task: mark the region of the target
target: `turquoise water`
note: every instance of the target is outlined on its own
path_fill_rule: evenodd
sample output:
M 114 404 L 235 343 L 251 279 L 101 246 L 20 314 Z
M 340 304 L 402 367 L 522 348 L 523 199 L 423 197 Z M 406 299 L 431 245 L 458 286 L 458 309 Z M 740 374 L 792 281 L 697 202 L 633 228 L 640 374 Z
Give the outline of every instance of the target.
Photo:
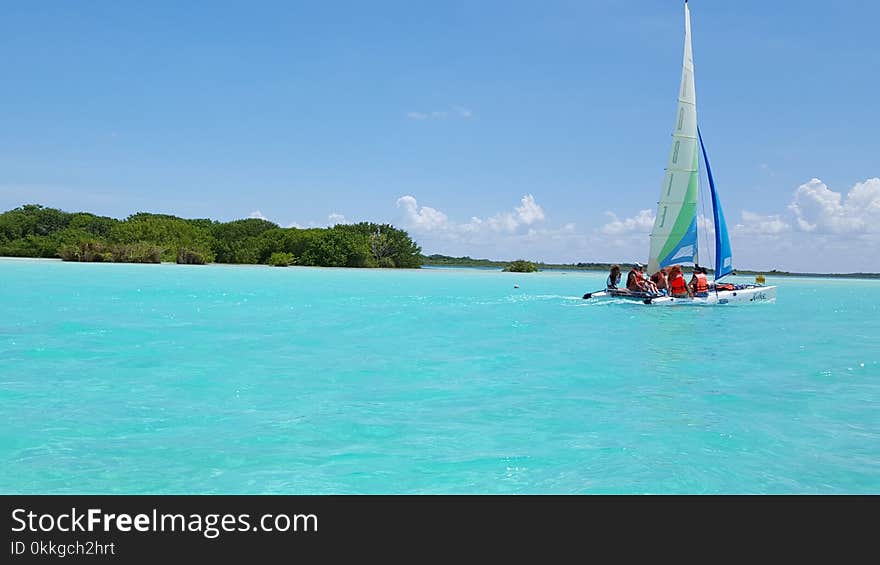
M 777 303 L 680 309 L 582 301 L 579 296 L 600 287 L 605 274 L 548 272 L 528 275 L 464 269 L 396 271 L 238 266 L 110 265 L 3 259 L 0 270 L 0 493 L 880 493 L 880 282 L 781 278 Z

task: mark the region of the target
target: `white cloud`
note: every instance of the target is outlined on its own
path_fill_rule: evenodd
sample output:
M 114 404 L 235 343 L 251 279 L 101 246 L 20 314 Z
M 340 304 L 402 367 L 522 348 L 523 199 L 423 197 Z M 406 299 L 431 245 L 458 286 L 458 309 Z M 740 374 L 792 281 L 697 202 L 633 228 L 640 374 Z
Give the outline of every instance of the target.
M 431 207 L 420 205 L 413 195 L 400 196 L 396 205 L 403 211 L 399 225 L 411 232 L 427 253 L 437 253 L 506 259 L 527 258 L 535 260 L 558 260 L 567 255 L 577 257 L 587 246 L 582 235 L 578 234 L 573 223 L 568 223 L 560 227 L 548 227 L 541 225 L 546 219 L 546 214 L 533 195 L 527 193 L 512 210 L 497 213 L 487 218 L 473 216 L 467 221 L 454 221 L 441 211 Z
M 831 271 L 835 272 L 880 271 L 880 178 L 875 177 L 855 184 L 848 192 L 838 192 L 831 189 L 819 179 L 814 178 L 794 190 L 791 202 L 783 213 L 765 215 L 748 211 L 742 211 L 742 221 L 735 226 L 733 232 L 734 254 L 738 265 L 755 268 L 778 268 L 816 272 Z
M 649 209 L 640 210 L 634 217 L 620 219 L 613 212 L 607 211 L 605 214 L 611 218 L 610 222 L 605 224 L 599 228 L 600 232 L 606 235 L 618 236 L 633 235 L 641 235 L 650 234 L 653 227 L 655 217 L 653 211 Z
M 346 219 L 344 215 L 337 213 L 331 213 L 328 217 L 328 222 L 329 226 L 333 226 L 339 224 L 348 224 L 353 223 Z
M 788 208 L 794 215 L 797 225 L 803 231 L 808 232 L 836 234 L 880 233 L 880 178 L 876 177 L 856 184 L 845 196 L 828 188 L 821 180 L 814 178 L 796 189 L 792 202 Z
M 772 215 L 762 215 L 745 210 L 741 212 L 742 223 L 736 224 L 734 229 L 737 233 L 759 235 L 768 235 L 775 236 L 790 231 L 792 226 L 778 214 Z
M 520 234 L 525 233 L 526 228 L 544 220 L 545 216 L 544 210 L 535 200 L 534 195 L 528 194 L 522 197 L 520 203 L 513 211 L 499 213 L 485 219 L 474 216 L 468 222 L 458 223 L 449 220 L 446 214 L 432 207 L 420 206 L 414 196 L 406 195 L 397 199 L 397 206 L 404 210 L 403 225 L 415 233 L 442 232 L 453 238 L 457 238 L 477 234 L 493 233 Z
M 405 114 L 408 119 L 420 121 L 425 120 L 441 120 L 449 118 L 469 119 L 473 116 L 473 112 L 467 108 L 459 106 L 454 106 L 448 110 L 437 110 L 428 112 L 424 111 L 410 111 Z
M 329 214 L 326 222 L 317 222 L 312 220 L 304 224 L 295 221 L 287 224 L 283 227 L 289 228 L 306 229 L 332 227 L 339 224 L 349 224 L 354 223 L 347 219 L 344 215 L 336 213 Z
M 525 226 L 529 226 L 545 219 L 545 214 L 543 208 L 536 203 L 533 195 L 528 194 L 521 197 L 521 205 L 517 207 L 511 212 L 506 212 L 497 214 L 489 218 L 484 222 L 478 218 L 472 218 L 471 223 L 472 228 L 485 225 L 490 229 L 497 232 L 502 232 L 513 233 Z
M 541 206 L 536 203 L 533 195 L 527 194 L 521 198 L 521 205 L 515 209 L 519 220 L 522 224 L 530 225 L 538 221 L 543 221 L 545 218 L 545 214 Z
M 328 215 L 328 218 L 326 223 L 311 221 L 305 224 L 301 224 L 295 221 L 287 224 L 283 227 L 302 229 L 324 227 L 331 227 L 338 224 L 348 224 L 353 223 L 347 219 L 343 215 L 335 212 Z M 248 215 L 248 218 L 272 221 L 268 218 L 259 210 L 255 210 Z
M 421 232 L 439 230 L 445 230 L 448 226 L 448 217 L 443 213 L 433 208 L 425 206 L 419 206 L 415 197 L 408 195 L 400 197 L 397 201 L 397 206 L 403 208 L 404 212 L 404 222 L 407 227 L 417 232 Z

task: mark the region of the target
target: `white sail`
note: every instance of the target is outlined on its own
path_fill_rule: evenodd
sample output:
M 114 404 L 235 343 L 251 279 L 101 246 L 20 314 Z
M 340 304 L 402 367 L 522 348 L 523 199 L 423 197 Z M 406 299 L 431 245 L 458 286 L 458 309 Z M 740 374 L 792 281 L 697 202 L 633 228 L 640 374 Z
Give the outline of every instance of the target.
M 658 208 L 651 235 L 651 244 L 648 269 L 653 274 L 661 267 L 683 263 L 698 263 L 697 236 L 697 204 L 701 163 L 699 156 L 701 152 L 708 180 L 715 232 L 715 282 L 733 272 L 731 245 L 723 211 L 697 122 L 694 70 L 691 42 L 690 11 L 685 0 L 685 40 L 683 64 L 676 116 L 672 134 L 672 141 L 663 185 L 658 203 Z M 727 288 L 717 284 L 707 293 L 700 293 L 693 296 L 675 296 L 647 291 L 637 292 L 612 287 L 602 291 L 584 294 L 583 299 L 599 298 L 622 299 L 649 305 L 712 305 L 776 301 L 776 286 L 764 286 L 764 279 L 756 279 L 756 285 L 735 284 Z
M 689 7 L 685 1 L 685 39 L 683 65 L 676 116 L 672 135 L 673 139 L 668 159 L 665 177 L 658 204 L 657 213 L 652 231 L 649 259 L 649 273 L 655 272 L 661 267 L 677 263 L 698 262 L 697 243 L 697 225 L 696 218 L 699 168 L 698 153 L 696 102 Z

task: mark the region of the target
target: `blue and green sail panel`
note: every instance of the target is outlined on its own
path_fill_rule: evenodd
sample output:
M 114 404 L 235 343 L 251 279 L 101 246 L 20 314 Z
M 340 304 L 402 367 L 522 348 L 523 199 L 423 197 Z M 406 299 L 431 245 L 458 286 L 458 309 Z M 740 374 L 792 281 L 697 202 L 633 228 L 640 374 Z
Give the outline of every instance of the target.
M 658 213 L 655 223 L 655 229 L 652 235 L 652 247 L 649 262 L 649 272 L 655 272 L 661 267 L 684 263 L 698 263 L 697 201 L 699 185 L 696 154 L 692 160 L 693 168 L 688 170 L 668 170 L 667 175 L 671 180 L 671 185 L 675 185 L 675 175 L 680 175 L 687 180 L 684 193 L 679 200 L 661 200 L 658 207 Z M 654 236 L 658 233 L 664 234 L 662 238 Z
M 664 267 L 681 263 L 697 263 L 697 226 L 696 217 L 694 217 L 687 229 L 677 243 L 675 243 L 668 253 L 659 260 L 659 266 Z
M 703 156 L 710 188 L 711 199 L 713 210 L 713 216 L 715 228 L 715 280 L 719 280 L 733 271 L 732 260 L 732 252 L 726 222 L 721 204 L 717 194 L 716 188 L 710 165 L 701 134 L 698 128 L 698 136 Z
M 697 204 L 699 181 L 699 156 L 694 71 L 691 40 L 689 7 L 685 3 L 685 41 L 681 80 L 675 119 L 672 132 L 672 141 L 652 232 L 648 264 L 649 272 L 654 274 L 660 267 L 674 264 L 698 262 L 697 229 Z

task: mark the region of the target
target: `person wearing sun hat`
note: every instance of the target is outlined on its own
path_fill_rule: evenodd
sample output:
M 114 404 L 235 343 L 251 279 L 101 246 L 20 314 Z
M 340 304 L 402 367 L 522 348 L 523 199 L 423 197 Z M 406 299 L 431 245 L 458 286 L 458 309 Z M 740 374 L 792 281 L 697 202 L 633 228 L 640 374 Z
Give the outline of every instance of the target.
M 646 292 L 646 287 L 642 272 L 643 266 L 640 262 L 636 262 L 628 273 L 626 285 L 627 289 L 634 292 Z

